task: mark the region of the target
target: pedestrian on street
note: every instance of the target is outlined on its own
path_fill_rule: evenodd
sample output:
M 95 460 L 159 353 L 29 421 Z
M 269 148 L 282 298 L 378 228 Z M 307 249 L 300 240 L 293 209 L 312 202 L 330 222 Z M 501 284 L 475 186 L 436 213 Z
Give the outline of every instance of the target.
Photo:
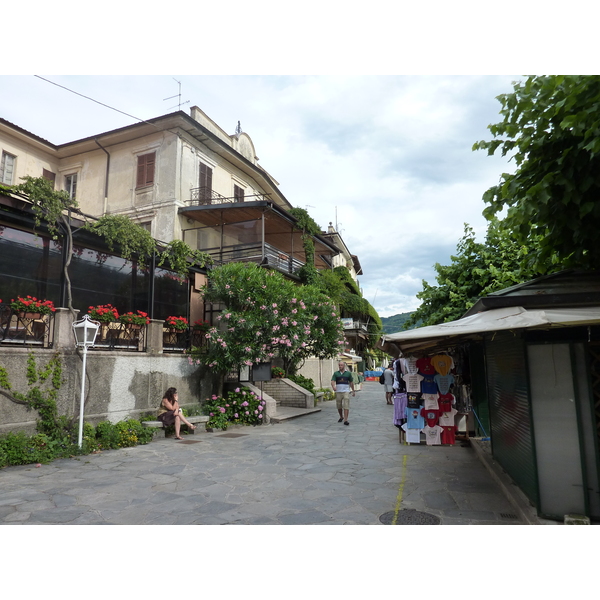
M 394 390 L 393 386 L 394 380 L 394 373 L 392 368 L 393 364 L 391 362 L 383 373 L 384 377 L 384 383 L 386 402 L 389 405 L 393 405 L 393 399 L 392 401 Z
M 344 425 L 349 426 L 348 420 L 350 400 L 350 393 L 355 396 L 354 382 L 352 372 L 348 370 L 345 362 L 340 361 L 338 365 L 339 370 L 333 373 L 331 384 L 333 390 L 336 394 L 336 404 L 340 418 L 338 422 L 344 422 Z

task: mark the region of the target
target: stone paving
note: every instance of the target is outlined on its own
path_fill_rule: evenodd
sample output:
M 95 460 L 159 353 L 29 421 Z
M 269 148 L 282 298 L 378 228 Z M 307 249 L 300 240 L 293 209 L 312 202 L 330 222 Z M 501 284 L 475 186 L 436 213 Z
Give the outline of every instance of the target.
M 513 507 L 470 446 L 400 445 L 398 430 L 393 424 L 393 407 L 386 405 L 379 382 L 367 382 L 352 401 L 348 427 L 339 422 L 334 402 L 320 403 L 322 411 L 275 424 L 199 433 L 180 443 L 169 437 L 146 445 L 58 461 L 37 468 L 31 465 L 0 469 L 0 524 L 79 524 L 156 525 L 279 524 L 284 525 L 333 524 L 381 525 L 380 516 L 392 512 L 400 522 L 403 508 L 438 516 L 442 524 L 520 524 Z

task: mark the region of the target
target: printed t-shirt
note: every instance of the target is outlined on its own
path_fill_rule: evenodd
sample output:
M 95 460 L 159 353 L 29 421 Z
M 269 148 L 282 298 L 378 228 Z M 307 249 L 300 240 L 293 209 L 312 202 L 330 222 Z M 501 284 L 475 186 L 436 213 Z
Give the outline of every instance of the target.
M 350 384 L 353 380 L 351 371 L 346 370 L 342 373 L 338 371 L 333 374 L 331 381 L 335 381 L 336 385 L 336 392 L 342 393 L 350 391 Z
M 435 375 L 435 370 L 431 362 L 429 357 L 422 357 L 416 361 L 416 365 L 420 373 L 424 375 Z
M 407 393 L 407 406 L 410 408 L 420 408 L 421 406 L 421 394 L 419 393 Z
M 423 408 L 421 411 L 421 414 L 424 418 L 426 422 L 429 427 L 433 427 L 437 424 L 440 414 L 440 410 L 428 409 Z
M 458 411 L 453 408 L 449 411 L 446 411 L 441 413 L 439 420 L 439 424 L 442 426 L 455 426 L 454 418 Z
M 420 443 L 420 439 L 421 429 L 413 429 L 409 428 L 405 422 L 401 427 L 406 434 L 406 441 L 410 443 Z
M 439 395 L 438 400 L 439 407 L 442 412 L 450 411 L 455 403 L 455 396 L 449 393 L 443 395 Z
M 427 375 L 423 375 L 423 379 L 421 383 L 421 390 L 423 394 L 436 394 L 437 396 L 438 391 L 438 387 L 436 381 L 435 383 L 434 375 L 429 374 Z
M 420 393 L 421 389 L 420 385 L 423 378 L 423 376 L 418 374 L 412 374 L 403 375 L 404 380 L 406 383 L 408 393 L 409 392 L 416 393 Z
M 406 411 L 407 427 L 410 429 L 422 429 L 425 425 L 425 421 L 421 413 L 419 408 L 415 408 L 415 409 L 407 407 Z
M 434 427 L 427 426 L 423 428 L 423 433 L 425 434 L 426 444 L 429 445 L 441 445 L 441 435 L 443 428 L 436 424 Z
M 417 360 L 417 358 L 413 356 L 409 356 L 406 360 L 408 374 L 415 374 L 418 372 L 418 368 L 416 364 Z
M 456 440 L 455 435 L 455 426 L 443 426 L 441 436 L 441 443 L 444 444 L 454 445 Z
M 441 354 L 435 356 L 431 358 L 431 362 L 436 372 L 442 375 L 446 375 L 450 373 L 450 372 L 453 367 L 453 362 L 452 358 L 448 355 Z
M 452 374 L 444 375 L 436 374 L 434 378 L 437 384 L 440 394 L 444 395 L 449 393 L 450 388 L 454 383 L 454 377 Z
M 426 410 L 427 409 L 439 410 L 438 399 L 438 394 L 426 394 L 422 394 L 423 406 Z

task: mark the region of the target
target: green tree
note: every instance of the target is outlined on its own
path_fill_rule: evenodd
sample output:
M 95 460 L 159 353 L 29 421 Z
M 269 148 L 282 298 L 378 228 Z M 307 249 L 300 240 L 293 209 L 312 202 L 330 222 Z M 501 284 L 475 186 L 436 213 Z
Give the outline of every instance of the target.
M 499 95 L 504 121 L 488 127 L 495 139 L 476 143 L 472 149 L 486 149 L 491 156 L 500 148 L 503 155 L 512 155 L 517 167 L 514 174 L 502 174 L 499 184 L 486 191 L 483 198 L 488 205 L 483 214 L 489 219 L 507 207 L 506 226 L 523 244 L 534 235 L 539 241 L 532 249 L 531 260 L 542 273 L 554 263 L 551 259 L 554 252 L 563 265 L 594 269 L 600 267 L 600 245 L 596 244 L 600 214 L 600 76 L 569 76 L 531 76 L 524 82 L 513 83 L 514 93 Z
M 451 257 L 451 263 L 445 266 L 435 263 L 437 285 L 430 285 L 423 280 L 423 290 L 416 295 L 423 302 L 404 324 L 404 330 L 416 325 L 433 325 L 458 319 L 481 297 L 497 290 L 529 280 L 540 273 L 529 262 L 530 255 L 536 251 L 539 239 L 522 243 L 513 236 L 504 223 L 493 218 L 489 224 L 485 240 L 481 243 L 476 241 L 474 230 L 466 223 L 464 227 L 464 234 L 457 246 L 457 253 Z
M 205 302 L 223 303 L 224 309 L 218 319 L 219 325 L 207 331 L 208 349 L 199 348 L 192 351 L 192 357 L 212 370 L 226 372 L 241 365 L 251 365 L 277 357 L 282 358 L 286 374 L 294 374 L 308 356 L 327 358 L 336 356 L 343 341 L 343 330 L 337 308 L 317 287 L 309 285 L 296 285 L 277 272 L 268 270 L 251 263 L 230 263 L 210 270 L 210 283 L 204 289 Z

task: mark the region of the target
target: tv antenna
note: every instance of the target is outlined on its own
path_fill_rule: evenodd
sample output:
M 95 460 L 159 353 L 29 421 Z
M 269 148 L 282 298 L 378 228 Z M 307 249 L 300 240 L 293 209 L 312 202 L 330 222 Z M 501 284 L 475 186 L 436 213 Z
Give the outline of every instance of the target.
M 173 78 L 178 84 L 179 88 L 179 92 L 177 95 L 169 97 L 165 99 L 162 100 L 164 101 L 169 100 L 174 98 L 178 98 L 178 104 L 177 106 L 178 110 L 182 110 L 181 109 L 182 104 L 186 104 L 190 102 L 189 100 L 182 103 L 181 100 L 181 82 Z M 167 110 L 169 110 L 175 108 L 175 106 L 172 107 Z

